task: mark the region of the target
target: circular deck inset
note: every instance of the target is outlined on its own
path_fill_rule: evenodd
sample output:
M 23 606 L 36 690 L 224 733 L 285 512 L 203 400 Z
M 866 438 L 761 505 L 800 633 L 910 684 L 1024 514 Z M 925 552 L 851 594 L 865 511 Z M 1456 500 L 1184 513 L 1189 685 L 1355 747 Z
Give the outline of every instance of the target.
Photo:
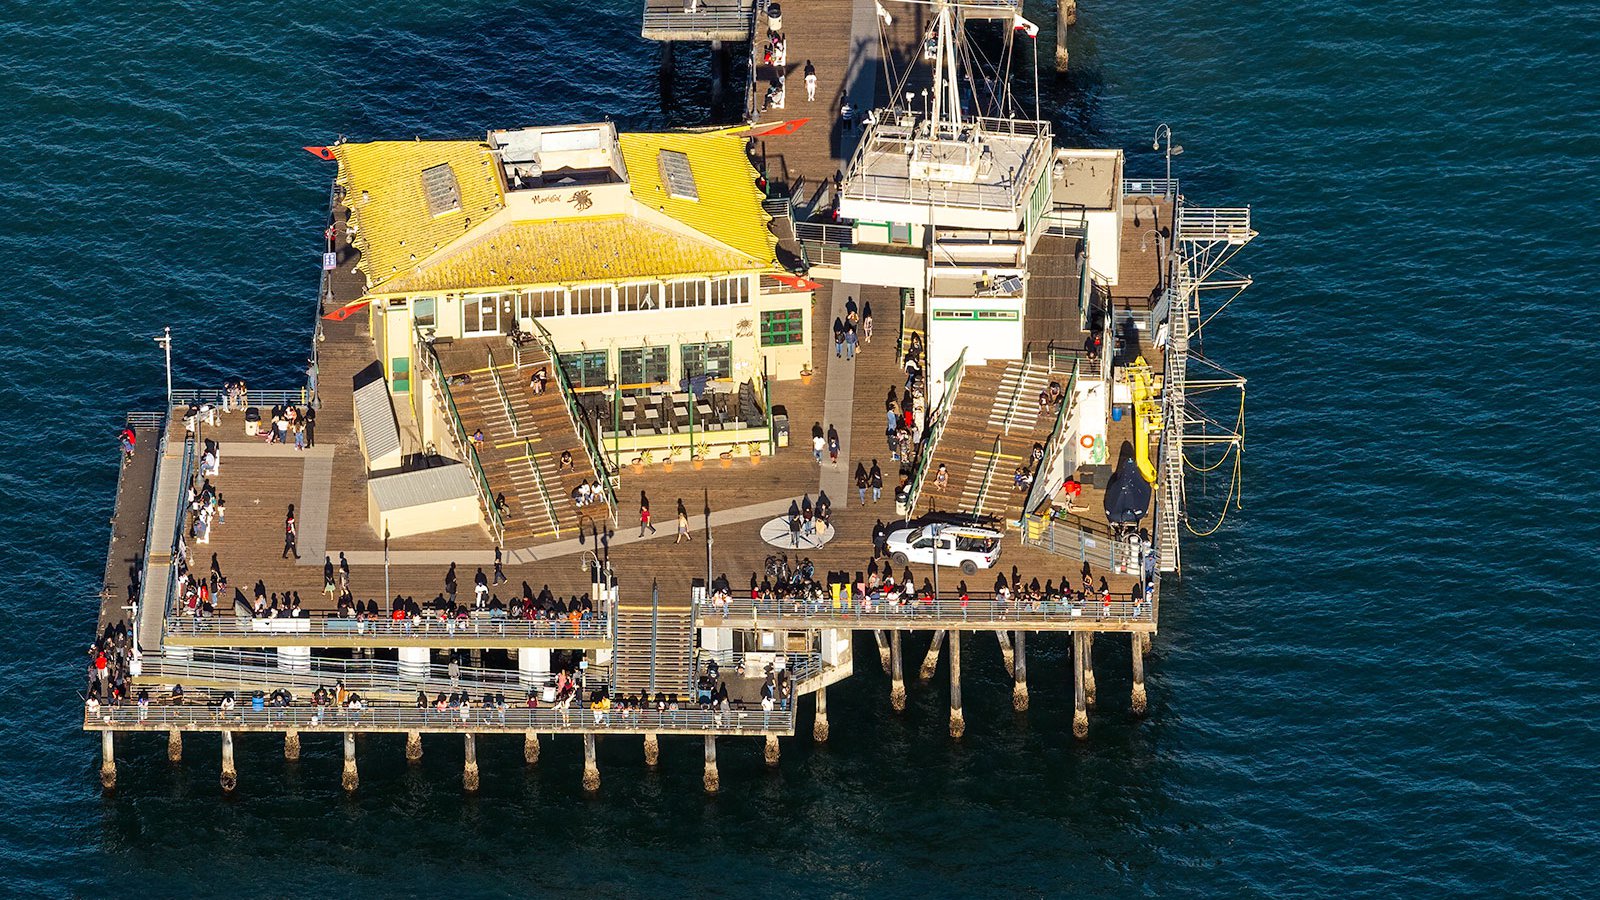
M 815 520 L 816 530 L 812 535 L 806 535 L 803 530 L 796 535 L 792 535 L 788 517 L 777 517 L 763 524 L 760 530 L 760 537 L 771 546 L 782 549 L 813 550 L 821 548 L 834 536 L 835 530 L 832 526 L 823 525 Z

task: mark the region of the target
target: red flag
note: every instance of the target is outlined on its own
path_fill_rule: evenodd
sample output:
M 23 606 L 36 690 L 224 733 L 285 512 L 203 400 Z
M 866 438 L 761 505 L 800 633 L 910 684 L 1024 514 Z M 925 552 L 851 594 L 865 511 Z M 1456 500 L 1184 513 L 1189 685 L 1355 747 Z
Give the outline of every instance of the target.
M 347 304 L 323 316 L 324 319 L 334 321 L 342 322 L 361 309 L 370 303 L 371 299 L 361 299 Z
M 331 161 L 337 160 L 335 154 L 329 147 L 323 146 L 307 146 L 302 148 L 312 154 L 324 160 Z
M 790 135 L 794 133 L 805 124 L 810 121 L 808 117 L 779 123 L 761 124 L 754 125 L 749 128 L 750 135 L 766 137 Z
M 811 280 L 801 276 L 774 273 L 771 277 L 792 287 L 798 290 L 815 290 L 820 287 L 820 283 Z

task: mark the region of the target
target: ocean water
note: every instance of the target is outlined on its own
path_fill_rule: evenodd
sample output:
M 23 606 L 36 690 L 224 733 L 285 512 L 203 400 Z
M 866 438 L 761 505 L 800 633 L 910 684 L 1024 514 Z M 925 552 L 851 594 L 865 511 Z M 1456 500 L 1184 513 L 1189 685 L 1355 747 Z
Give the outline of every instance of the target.
M 1594 299 L 1597 235 L 1600 14 L 1587 2 L 1083 2 L 1066 76 L 1046 75 L 1043 102 L 1066 142 L 1127 148 L 1130 174 L 1160 175 L 1163 158 L 1147 149 L 1156 123 L 1169 122 L 1185 152 L 1173 161 L 1192 203 L 1252 206 L 1261 237 L 1237 259 L 1257 284 L 1204 331 L 1206 353 L 1250 378 L 1244 503 L 1214 536 L 1185 544 L 1185 579 L 1165 594 L 1145 720 L 1127 718 L 1126 647 L 1104 648 L 1090 741 L 1073 742 L 1064 641 L 1030 641 L 1033 710 L 1015 717 L 992 638 L 967 641 L 965 741 L 945 737 L 945 691 L 912 686 L 909 710 L 895 716 L 871 659 L 831 698 L 832 741 L 788 740 L 780 768 L 767 771 L 757 742 L 721 742 L 722 795 L 704 796 L 695 742 L 665 740 L 659 772 L 646 771 L 637 744 L 602 741 L 600 795 L 582 795 L 580 744 L 560 739 L 527 771 L 515 740 L 480 742 L 483 791 L 462 796 L 458 741 L 429 741 L 423 766 L 407 767 L 398 740 L 366 739 L 359 793 L 342 795 L 336 739 L 306 738 L 303 762 L 286 767 L 276 740 L 239 740 L 240 791 L 224 799 L 216 786 L 217 739 L 190 737 L 183 765 L 169 766 L 159 736 L 121 742 L 119 791 L 103 799 L 95 777 L 97 745 L 76 727 L 82 651 L 90 640 L 116 469 L 112 432 L 125 409 L 150 408 L 162 392 L 161 358 L 149 337 L 171 323 L 180 386 L 242 370 L 261 383 L 289 380 L 305 356 L 329 168 L 298 148 L 332 139 L 479 134 L 492 125 L 614 118 L 628 128 L 709 122 L 706 52 L 684 52 L 665 91 L 632 2 L 208 2 L 7 3 L 0 21 L 0 134 L 10 151 L 1 184 L 6 413 L 0 419 L 0 537 L 10 586 L 0 624 L 0 894 L 170 896 L 495 894 L 946 896 L 1589 895 L 1600 854 L 1600 706 L 1588 570 L 1600 545 Z M 1054 5 L 1027 4 L 1049 41 Z M 1197 526 L 1215 518 L 1216 499 L 1193 504 Z

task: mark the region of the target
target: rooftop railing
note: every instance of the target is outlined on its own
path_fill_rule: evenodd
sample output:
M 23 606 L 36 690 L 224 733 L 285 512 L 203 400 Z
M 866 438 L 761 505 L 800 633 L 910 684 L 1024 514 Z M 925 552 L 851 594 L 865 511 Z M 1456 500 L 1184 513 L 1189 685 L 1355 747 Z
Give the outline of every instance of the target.
M 813 603 L 802 600 L 733 600 L 719 606 L 708 601 L 697 604 L 696 621 L 714 627 L 800 627 L 891 628 L 926 627 L 910 623 L 967 624 L 974 628 L 1009 627 L 1024 624 L 1086 627 L 1152 625 L 1154 621 L 1151 606 L 1125 596 L 1112 599 L 1108 605 L 1097 599 L 1080 602 L 1064 602 L 1058 599 L 1035 603 L 1014 599 L 1000 600 L 992 593 L 971 593 L 965 602 L 949 592 L 944 592 L 930 603 L 911 596 L 900 601 L 843 602 L 837 607 L 829 600 Z
M 515 619 L 476 613 L 467 619 L 422 617 L 416 621 L 385 618 L 362 619 L 331 614 L 315 614 L 298 617 L 256 617 L 220 616 L 205 618 L 169 615 L 164 626 L 167 637 L 259 639 L 263 637 L 284 638 L 303 638 L 308 645 L 318 638 L 391 640 L 403 643 L 437 643 L 441 638 L 502 639 L 521 641 L 609 641 L 610 633 L 607 618 L 602 616 L 574 623 L 567 619 Z

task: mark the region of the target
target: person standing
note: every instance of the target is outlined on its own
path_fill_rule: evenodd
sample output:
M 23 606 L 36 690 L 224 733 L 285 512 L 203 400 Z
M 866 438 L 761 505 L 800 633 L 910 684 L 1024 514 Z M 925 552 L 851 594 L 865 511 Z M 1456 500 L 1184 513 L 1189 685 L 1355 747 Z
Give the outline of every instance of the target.
M 856 487 L 858 491 L 858 502 L 864 505 L 866 501 L 866 492 L 869 485 L 869 476 L 865 467 L 862 463 L 858 462 L 857 468 L 855 474 Z
M 886 545 L 887 528 L 880 518 L 878 518 L 872 532 L 872 536 L 874 551 L 874 558 L 885 555 Z
M 830 425 L 827 436 L 827 447 L 831 464 L 836 468 L 838 467 L 838 457 L 840 450 L 840 438 L 835 428 Z
M 315 447 L 315 420 L 316 416 L 315 409 L 308 405 L 303 416 L 305 437 L 305 444 L 307 448 L 311 448 Z
M 494 567 L 493 580 L 496 585 L 507 582 L 508 579 L 503 570 L 503 561 L 501 548 L 496 546 L 494 556 Z
M 650 520 L 650 509 L 647 496 L 641 491 L 640 506 L 640 528 L 639 537 L 644 537 L 647 528 L 651 534 L 655 534 L 657 530 Z
M 826 445 L 824 436 L 819 428 L 813 433 L 813 448 L 815 461 L 820 465 L 822 461 L 822 455 Z
M 458 584 L 456 563 L 452 561 L 444 579 L 444 587 L 448 597 L 449 604 L 453 607 L 456 601 Z
M 287 558 L 292 552 L 296 560 L 300 558 L 297 547 L 298 530 L 294 504 L 289 504 L 284 525 L 285 532 L 283 553 L 281 558 Z
M 844 337 L 845 360 L 853 361 L 858 343 L 857 329 L 855 324 L 847 324 Z
M 331 557 L 325 555 L 324 570 L 323 568 L 324 585 L 323 592 L 331 598 L 336 594 L 335 570 Z
M 842 319 L 836 317 L 832 328 L 835 347 L 835 351 L 836 358 L 841 358 L 843 353 L 843 344 L 845 331 L 845 327 Z
M 677 515 L 677 536 L 675 540 L 675 544 L 685 542 L 689 540 L 689 521 L 685 510 L 680 508 Z
M 869 477 L 872 493 L 873 502 L 876 503 L 880 501 L 883 482 L 883 475 L 877 460 L 874 459 L 870 470 Z
M 808 102 L 814 102 L 816 94 L 817 80 L 814 66 L 808 58 L 804 68 L 804 77 L 806 88 Z

